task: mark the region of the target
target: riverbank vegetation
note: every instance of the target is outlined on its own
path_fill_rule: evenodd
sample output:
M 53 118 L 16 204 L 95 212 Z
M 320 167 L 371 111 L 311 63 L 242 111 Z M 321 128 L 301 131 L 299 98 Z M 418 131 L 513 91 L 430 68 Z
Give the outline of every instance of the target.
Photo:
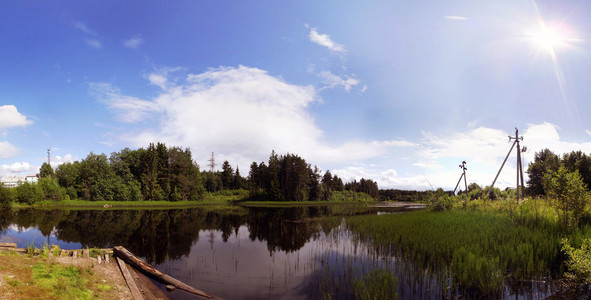
M 428 192 L 428 210 L 397 215 L 361 216 L 347 219 L 348 227 L 360 238 L 372 243 L 379 255 L 394 255 L 408 259 L 426 272 L 438 274 L 443 286 L 476 297 L 488 296 L 501 297 L 506 284 L 517 290 L 531 286 L 532 280 L 557 280 L 558 293 L 575 298 L 587 292 L 589 286 L 591 270 L 591 217 L 590 196 L 586 181 L 591 180 L 591 159 L 578 151 L 559 157 L 547 150 L 535 154 L 535 161 L 529 165 L 528 197 L 523 200 L 518 200 L 514 189 L 488 191 L 488 187 L 482 188 L 474 183 L 456 197 L 440 189 L 434 192 Z
M 118 287 L 109 277 L 105 277 L 91 267 L 81 267 L 62 264 L 50 261 L 43 257 L 18 254 L 14 252 L 0 252 L 0 264 L 4 268 L 0 272 L 0 294 L 7 299 L 120 299 L 125 295 L 123 287 Z
M 378 184 L 372 180 L 362 179 L 346 183 L 328 170 L 323 175 L 317 167 L 313 167 L 302 158 L 294 154 L 277 155 L 273 150 L 267 163 L 252 163 L 248 175 L 243 178 L 238 167 L 232 168 L 228 161 L 224 161 L 220 171 L 202 171 L 193 159 L 190 149 L 182 149 L 178 147 L 167 147 L 163 142 L 135 150 L 127 148 L 109 155 L 91 153 L 83 160 L 61 164 L 55 168 L 44 162 L 39 171 L 39 178 L 36 183 L 25 182 L 14 188 L 5 188 L 0 185 L 0 204 L 20 203 L 22 205 L 34 205 L 40 203 L 80 200 L 93 202 L 112 201 L 130 202 L 147 201 L 168 201 L 172 202 L 195 201 L 208 201 L 221 197 L 229 201 L 245 200 L 258 201 L 333 201 L 353 195 L 353 199 L 346 200 L 356 201 L 358 191 L 378 200 Z M 348 190 L 352 193 L 340 193 Z

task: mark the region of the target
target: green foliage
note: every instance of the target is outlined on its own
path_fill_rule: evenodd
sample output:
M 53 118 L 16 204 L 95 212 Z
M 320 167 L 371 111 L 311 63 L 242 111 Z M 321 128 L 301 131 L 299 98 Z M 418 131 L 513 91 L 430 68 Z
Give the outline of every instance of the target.
M 367 274 L 364 274 L 361 278 L 355 279 L 354 283 L 355 299 L 371 300 L 372 299 L 398 299 L 397 288 L 398 290 L 398 283 L 396 277 L 390 272 L 382 270 L 375 270 Z
M 560 237 L 563 233 L 560 226 L 552 222 L 547 222 L 541 218 L 535 221 L 524 218 L 511 218 L 508 213 L 497 211 L 494 207 L 507 201 L 490 201 L 477 200 L 484 206 L 493 205 L 482 210 L 453 210 L 441 212 L 422 211 L 393 215 L 371 216 L 360 216 L 347 219 L 348 226 L 355 233 L 373 243 L 379 252 L 386 251 L 385 255 L 392 255 L 390 248 L 399 255 L 410 259 L 419 267 L 437 270 L 445 277 L 451 275 L 452 282 L 468 293 L 478 297 L 499 295 L 503 288 L 505 279 L 524 280 L 558 271 L 561 265 L 560 244 Z
M 44 199 L 44 194 L 42 188 L 38 185 L 34 183 L 25 182 L 15 188 L 16 192 L 16 197 L 18 202 L 31 205 L 41 201 Z
M 438 188 L 434 193 L 432 192 L 428 194 L 428 206 L 430 210 L 435 211 L 444 211 L 451 210 L 456 202 L 456 197 L 452 196 L 449 192 L 444 192 L 442 188 Z
M 591 284 L 591 239 L 587 238 L 582 240 L 582 244 L 580 249 L 576 249 L 571 246 L 568 239 L 562 239 L 562 250 L 568 258 L 566 261 L 566 265 L 570 271 L 565 273 L 565 278 L 573 282 L 577 285 L 587 285 Z
M 43 163 L 39 171 L 39 177 L 42 178 L 49 177 L 53 177 L 54 175 L 54 171 L 50 164 L 46 163 Z
M 52 176 L 53 177 L 44 177 L 40 178 L 36 184 L 40 187 L 43 192 L 43 199 L 51 201 L 58 201 L 64 199 L 66 195 L 66 191 L 64 188 L 60 187 L 56 178 Z
M 534 196 L 537 195 L 544 195 L 547 193 L 544 189 L 544 175 L 548 172 L 555 171 L 559 169 L 560 163 L 560 159 L 558 156 L 548 149 L 544 149 L 539 152 L 536 152 L 534 158 L 534 162 L 529 164 L 526 172 L 527 172 L 529 176 L 529 180 L 527 181 L 528 191 L 528 195 Z
M 565 167 L 560 167 L 556 172 L 549 172 L 544 175 L 544 188 L 548 195 L 556 200 L 557 207 L 563 212 L 560 216 L 564 225 L 569 226 L 576 226 L 588 202 L 589 195 L 588 194 L 585 186 L 578 172 L 579 171 L 569 172 Z
M 9 208 L 11 207 L 11 203 L 16 202 L 17 198 L 16 189 L 4 187 L 1 183 L 0 186 L 0 210 L 4 210 Z

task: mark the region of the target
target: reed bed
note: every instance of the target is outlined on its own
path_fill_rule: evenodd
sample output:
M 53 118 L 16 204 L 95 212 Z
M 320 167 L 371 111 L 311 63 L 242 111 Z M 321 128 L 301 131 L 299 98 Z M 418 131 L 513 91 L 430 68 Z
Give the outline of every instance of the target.
M 443 212 L 421 211 L 393 215 L 367 216 L 358 216 L 347 219 L 347 226 L 360 239 L 374 245 L 375 251 L 382 255 L 394 255 L 411 261 L 415 266 L 429 272 L 435 272 L 441 275 L 442 282 L 450 288 L 458 289 L 461 293 L 478 297 L 501 295 L 507 282 L 510 286 L 517 286 L 537 278 L 549 279 L 561 277 L 564 271 L 564 255 L 561 251 L 561 239 L 566 236 L 576 244 L 586 237 L 591 236 L 589 226 L 581 226 L 577 228 L 564 228 L 558 223 L 555 211 L 544 201 L 531 199 L 519 205 L 505 201 L 501 203 L 470 203 L 463 209 L 457 209 Z

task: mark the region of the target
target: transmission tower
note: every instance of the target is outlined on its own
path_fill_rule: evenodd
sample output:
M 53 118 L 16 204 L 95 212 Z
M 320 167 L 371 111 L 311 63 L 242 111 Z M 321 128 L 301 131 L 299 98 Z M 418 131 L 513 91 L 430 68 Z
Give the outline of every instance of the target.
M 525 192 L 523 176 L 523 169 L 521 159 L 521 152 L 525 152 L 526 148 L 521 149 L 519 142 L 523 140 L 523 136 L 519 136 L 517 127 L 515 130 L 515 137 L 509 136 L 509 141 L 514 141 L 499 170 L 489 190 L 489 194 L 492 194 L 493 188 L 496 181 L 504 165 L 516 144 L 517 146 L 517 190 L 516 188 L 517 201 L 519 201 L 520 195 L 522 200 Z M 521 196 L 520 194 L 520 188 L 521 189 Z
M 214 152 L 212 152 L 211 157 L 209 160 L 210 164 L 209 162 L 210 172 L 212 173 L 214 172 L 216 164 L 215 165 L 215 161 Z
M 48 148 L 47 151 L 48 163 L 50 166 L 50 150 L 52 149 Z
M 465 186 L 465 190 L 467 193 L 467 185 L 466 172 L 467 168 L 465 167 L 466 163 L 466 161 L 462 161 L 462 164 L 458 166 L 463 170 L 461 171 L 463 171 L 454 190 L 454 195 L 461 181 L 462 177 L 464 178 Z

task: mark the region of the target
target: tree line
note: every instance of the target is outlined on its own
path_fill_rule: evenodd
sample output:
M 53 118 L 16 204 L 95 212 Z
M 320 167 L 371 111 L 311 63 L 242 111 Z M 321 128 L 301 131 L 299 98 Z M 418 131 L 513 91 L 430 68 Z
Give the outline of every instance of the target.
M 0 203 L 18 202 L 30 204 L 45 200 L 56 201 L 64 199 L 80 199 L 90 201 L 202 201 L 206 192 L 214 193 L 223 190 L 247 190 L 252 200 L 301 201 L 330 200 L 334 192 L 351 191 L 354 197 L 359 191 L 378 199 L 378 187 L 375 181 L 364 179 L 343 184 L 343 180 L 327 171 L 322 175 L 317 167 L 312 168 L 303 158 L 293 154 L 278 155 L 273 151 L 267 163 L 252 163 L 248 175 L 243 178 L 238 167 L 234 170 L 228 161 L 223 162 L 221 170 L 212 172 L 202 171 L 192 157 L 190 148 L 168 147 L 163 143 L 152 143 L 147 147 L 134 150 L 127 148 L 109 155 L 91 153 L 83 160 L 61 164 L 55 170 L 47 163 L 43 163 L 39 171 L 39 179 L 37 183 L 24 183 L 13 189 L 4 187 L 0 188 Z

